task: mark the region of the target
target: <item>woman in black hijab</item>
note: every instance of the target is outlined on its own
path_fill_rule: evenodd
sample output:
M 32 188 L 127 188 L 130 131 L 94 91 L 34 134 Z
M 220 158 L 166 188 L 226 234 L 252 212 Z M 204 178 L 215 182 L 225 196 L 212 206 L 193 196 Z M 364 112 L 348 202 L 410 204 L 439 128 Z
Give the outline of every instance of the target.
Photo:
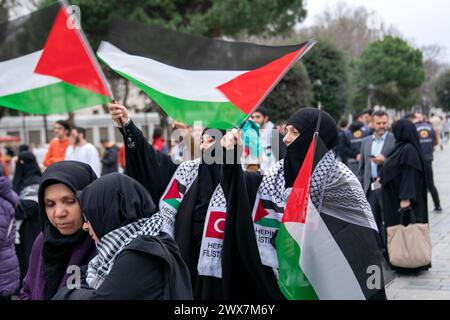
M 28 151 L 22 151 L 19 155 L 13 180 L 13 188 L 16 193 L 20 194 L 22 190 L 26 187 L 31 185 L 35 185 L 39 184 L 42 174 L 39 166 L 33 153 Z
M 83 222 L 80 208 L 76 199 L 76 192 L 81 190 L 97 178 L 91 167 L 87 164 L 75 161 L 62 161 L 48 167 L 43 174 L 38 192 L 41 232 L 34 243 L 30 259 L 29 268 L 24 280 L 21 298 L 34 300 L 51 299 L 60 287 L 65 286 L 69 274 L 66 273 L 68 265 L 84 266 L 95 256 L 95 246 L 93 241 L 82 229 Z
M 368 289 L 365 280 L 367 267 L 373 265 L 381 266 L 382 256 L 376 241 L 376 224 L 360 183 L 351 171 L 343 164 L 336 161 L 333 151 L 338 142 L 338 130 L 334 119 L 326 112 L 313 108 L 303 108 L 292 115 L 287 122 L 286 134 L 283 140 L 287 148 L 285 158 L 266 171 L 263 176 L 253 173 L 243 172 L 238 163 L 224 165 L 223 186 L 227 201 L 227 211 L 223 249 L 223 271 L 231 280 L 227 286 L 227 290 L 250 296 L 256 295 L 266 299 L 284 299 L 277 282 L 279 267 L 276 246 L 278 227 L 285 210 L 292 188 L 302 166 L 315 135 L 318 129 L 309 194 L 309 199 L 334 237 L 341 238 L 342 243 L 346 242 L 353 244 L 343 249 L 356 278 L 361 279 L 358 295 L 346 296 L 344 292 L 333 291 L 332 296 L 336 299 L 385 299 L 384 291 Z M 239 139 L 235 130 L 221 141 L 226 149 L 236 151 L 235 145 Z
M 284 160 L 284 175 L 286 188 L 292 187 L 305 158 L 310 144 L 317 128 L 317 124 L 319 116 L 319 110 L 315 108 L 303 108 L 292 115 L 287 122 L 285 138 L 282 140 L 286 145 L 287 150 Z M 338 140 L 338 131 L 336 123 L 332 117 L 327 113 L 321 110 L 321 119 L 319 135 L 324 145 L 319 145 L 319 156 L 314 161 L 316 165 L 326 151 L 332 150 L 337 146 Z
M 22 151 L 19 155 L 13 180 L 13 188 L 20 197 L 20 202 L 16 209 L 16 213 L 17 231 L 19 235 L 18 243 L 16 240 L 16 251 L 19 261 L 21 277 L 21 283 L 26 273 L 29 262 L 29 258 L 33 244 L 40 231 L 38 199 L 38 192 L 39 184 L 42 174 L 34 154 L 28 151 Z
M 399 209 L 403 209 L 412 208 L 418 223 L 428 223 L 426 180 L 423 156 L 420 145 L 418 134 L 416 128 L 412 122 L 406 119 L 402 119 L 393 124 L 392 129 L 394 135 L 396 139 L 395 147 L 387 157 L 387 160 L 380 174 L 383 190 L 382 194 L 383 200 L 383 209 L 387 227 L 396 225 L 400 223 L 400 216 Z
M 154 214 L 157 209 L 145 188 L 132 178 L 118 173 L 113 173 L 102 177 L 77 194 L 85 221 L 83 228 L 88 232 L 97 244 L 98 255 L 89 263 L 86 280 L 87 284 L 84 288 L 71 290 L 64 288 L 58 294 L 56 299 L 69 299 L 73 300 L 86 299 L 149 299 L 153 300 L 174 299 L 192 299 L 192 290 L 188 270 L 182 259 L 175 241 L 168 235 L 160 232 L 162 224 L 160 213 Z
M 337 125 L 332 117 L 327 113 L 314 108 L 302 108 L 291 116 L 287 122 L 286 130 L 283 142 L 287 146 L 285 158 L 279 161 L 271 168 L 265 171 L 263 176 L 257 172 L 247 172 L 242 170 L 241 165 L 237 163 L 238 153 L 235 145 L 239 138 L 238 132 L 235 128 L 222 139 L 222 146 L 235 153 L 234 163 L 224 165 L 222 186 L 227 200 L 227 215 L 223 248 L 224 259 L 222 259 L 224 276 L 233 280 L 227 283 L 228 294 L 242 299 L 249 295 L 257 299 L 285 299 L 279 289 L 271 267 L 261 262 L 254 230 L 256 215 L 252 219 L 251 215 L 255 207 L 261 207 L 281 215 L 284 211 L 285 201 L 302 165 L 315 132 L 320 112 L 321 119 L 320 136 L 324 142 L 318 142 L 315 163 L 316 165 L 326 153 L 337 145 L 338 139 Z M 258 243 L 274 243 L 276 235 L 272 229 L 262 229 L 258 234 Z M 245 186 L 244 190 L 237 191 L 239 199 L 236 208 L 230 199 L 236 192 L 237 184 Z M 243 214 L 236 213 L 235 221 L 233 216 L 238 210 Z M 236 242 L 232 237 L 234 232 L 236 236 Z

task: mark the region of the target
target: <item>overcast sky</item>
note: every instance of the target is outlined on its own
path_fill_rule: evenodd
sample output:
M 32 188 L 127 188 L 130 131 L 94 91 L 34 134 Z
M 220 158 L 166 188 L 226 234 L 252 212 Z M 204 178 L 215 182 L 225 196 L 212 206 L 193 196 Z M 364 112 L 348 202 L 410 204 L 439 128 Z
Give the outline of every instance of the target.
M 383 20 L 387 26 L 392 25 L 401 33 L 403 37 L 418 47 L 426 45 L 438 44 L 446 49 L 441 59 L 442 61 L 450 64 L 450 0 L 429 0 L 423 1 L 401 0 L 346 0 L 347 3 L 353 6 L 364 6 L 375 11 Z M 307 3 L 308 15 L 304 25 L 311 25 L 314 21 L 314 17 L 322 11 L 328 6 L 332 6 L 339 2 L 339 0 L 306 0 Z

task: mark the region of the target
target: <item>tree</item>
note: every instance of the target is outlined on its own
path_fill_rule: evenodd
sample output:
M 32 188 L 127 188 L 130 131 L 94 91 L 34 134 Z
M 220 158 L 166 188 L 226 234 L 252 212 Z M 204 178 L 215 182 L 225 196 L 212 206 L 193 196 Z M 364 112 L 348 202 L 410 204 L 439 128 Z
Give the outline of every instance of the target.
M 9 14 L 9 10 L 11 3 L 11 1 L 5 0 L 0 0 L 0 23 L 2 23 L 8 20 Z M 0 106 L 0 120 L 5 114 L 6 108 L 2 106 Z M 3 36 L 1 33 L 0 36 Z
M 70 3 L 80 6 L 82 27 L 87 34 L 93 46 L 96 47 L 106 31 L 114 16 L 121 16 L 128 20 L 158 25 L 179 31 L 214 37 L 227 36 L 233 37 L 242 32 L 251 35 L 260 35 L 264 34 L 271 35 L 289 32 L 298 23 L 304 20 L 306 13 L 303 0 L 261 0 L 257 1 L 247 0 L 180 0 L 176 1 L 164 0 L 135 0 L 127 1 L 111 0 L 107 1 L 99 0 L 74 0 Z M 54 0 L 41 0 L 41 5 L 46 5 L 54 2 Z
M 301 107 L 307 106 L 311 105 L 313 95 L 311 82 L 306 69 L 302 63 L 297 63 L 283 78 L 280 82 L 265 100 L 264 105 L 269 110 L 270 119 L 275 123 L 287 120 L 291 115 Z
M 419 89 L 425 78 L 425 73 L 423 67 L 423 56 L 421 50 L 412 48 L 408 43 L 399 37 L 385 36 L 383 39 L 372 43 L 362 54 L 355 64 L 355 75 L 356 97 L 354 103 L 356 109 L 362 109 L 366 104 L 368 93 L 367 89 L 370 84 L 374 85 L 376 89 L 373 96 L 374 102 L 383 105 L 387 107 L 399 109 L 409 108 L 416 104 L 420 99 Z
M 440 75 L 448 69 L 448 65 L 439 61 L 445 50 L 441 46 L 437 45 L 429 45 L 421 48 L 424 57 L 424 61 L 423 65 L 425 73 L 425 80 L 422 85 L 420 91 L 425 95 L 427 95 L 432 105 L 434 105 L 438 103 L 434 88 L 436 82 Z
M 80 7 L 81 11 L 81 24 L 90 41 L 91 45 L 96 48 L 107 30 L 114 16 L 120 16 L 128 20 L 158 25 L 179 31 L 214 37 L 228 36 L 229 37 L 258 35 L 262 36 L 287 33 L 291 31 L 296 24 L 304 20 L 306 13 L 303 0 L 261 0 L 257 1 L 247 0 L 180 0 L 176 1 L 160 0 L 105 1 L 101 0 L 72 0 L 71 3 Z M 107 76 L 111 80 L 114 93 L 119 97 L 122 95 L 116 93 L 121 82 L 126 82 L 125 89 L 128 85 L 128 81 L 119 79 L 116 75 L 108 70 L 104 70 Z M 55 1 L 53 0 L 42 0 L 40 5 L 46 5 Z
M 437 99 L 437 106 L 444 109 L 446 111 L 450 111 L 450 71 L 446 71 L 448 72 L 443 73 L 437 80 L 435 84 L 434 91 L 436 95 Z
M 345 112 L 349 102 L 349 72 L 348 63 L 342 51 L 332 44 L 327 41 L 319 41 L 304 58 L 304 63 L 310 78 L 313 83 L 319 79 L 322 84 L 320 91 L 320 96 L 316 95 L 314 98 L 314 105 L 317 105 L 319 99 L 323 105 L 324 110 L 331 114 L 336 120 Z
M 333 43 L 340 49 L 353 58 L 359 56 L 368 46 L 372 42 L 380 39 L 385 31 L 384 23 L 379 19 L 374 11 L 369 10 L 363 6 L 353 7 L 344 2 L 338 2 L 335 6 L 325 8 L 320 15 L 317 16 L 315 24 L 311 27 L 303 31 L 310 35 L 310 37 L 315 37 L 323 39 Z

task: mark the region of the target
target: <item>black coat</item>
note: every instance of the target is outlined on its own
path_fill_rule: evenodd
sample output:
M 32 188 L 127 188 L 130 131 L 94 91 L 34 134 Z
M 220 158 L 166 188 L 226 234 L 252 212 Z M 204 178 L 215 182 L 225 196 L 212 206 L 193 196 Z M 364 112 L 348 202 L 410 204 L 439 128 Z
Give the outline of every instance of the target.
M 113 146 L 105 148 L 105 152 L 102 159 L 101 158 L 102 168 L 101 174 L 102 176 L 114 172 L 118 172 L 118 148 L 115 144 Z
M 54 296 L 53 300 L 188 300 L 192 299 L 192 291 L 188 269 L 181 256 L 175 241 L 167 233 L 162 233 L 158 236 L 141 236 L 136 238 L 119 253 L 109 274 L 97 290 L 91 289 L 84 283 L 80 289 L 74 289 L 70 290 L 64 287 Z
M 428 223 L 427 196 L 427 192 L 424 173 L 409 165 L 404 165 L 399 167 L 398 175 L 387 183 L 383 184 L 382 193 L 383 212 L 385 219 L 386 227 L 397 225 L 400 223 L 400 213 L 398 212 L 401 200 L 411 200 L 411 205 L 418 223 Z

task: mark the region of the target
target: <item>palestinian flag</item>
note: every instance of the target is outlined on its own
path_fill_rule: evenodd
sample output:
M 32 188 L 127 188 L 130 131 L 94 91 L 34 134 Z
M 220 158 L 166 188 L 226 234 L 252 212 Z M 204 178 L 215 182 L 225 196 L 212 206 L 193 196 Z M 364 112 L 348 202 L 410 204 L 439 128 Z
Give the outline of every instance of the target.
M 162 200 L 168 204 L 175 209 L 178 209 L 182 199 L 182 194 L 179 192 L 182 191 L 184 195 L 186 188 L 186 187 L 180 183 L 175 179 L 173 179 L 165 194 L 163 196 Z
M 315 44 L 314 40 L 297 45 L 276 47 L 218 40 L 176 32 L 158 27 L 118 20 L 112 26 L 108 35 L 101 44 L 97 52 L 98 57 L 112 69 L 138 86 L 172 118 L 190 125 L 201 120 L 204 127 L 227 129 L 242 124 L 247 117 L 264 99 L 288 70 Z
M 283 212 L 283 208 L 276 207 L 273 202 L 261 199 L 259 199 L 258 205 L 256 208 L 254 215 L 254 223 L 265 227 L 278 228 L 280 223 L 279 222 L 281 219 Z
M 77 29 L 72 16 L 68 15 L 68 7 L 58 3 L 12 21 L 0 25 L 0 105 L 30 113 L 43 114 L 62 113 L 108 102 L 110 94 L 109 87 L 92 51 L 81 30 Z
M 277 234 L 276 243 L 279 271 L 279 287 L 287 299 L 294 300 L 338 299 L 363 300 L 373 297 L 380 289 L 373 290 L 369 287 L 370 269 L 371 262 L 378 261 L 373 252 L 379 252 L 371 229 L 349 223 L 317 211 L 310 198 L 310 184 L 315 154 L 319 153 L 316 145 L 321 142 L 316 132 L 307 154 L 293 187 Z M 360 247 L 359 242 L 365 244 Z M 372 267 L 378 267 L 372 263 Z

